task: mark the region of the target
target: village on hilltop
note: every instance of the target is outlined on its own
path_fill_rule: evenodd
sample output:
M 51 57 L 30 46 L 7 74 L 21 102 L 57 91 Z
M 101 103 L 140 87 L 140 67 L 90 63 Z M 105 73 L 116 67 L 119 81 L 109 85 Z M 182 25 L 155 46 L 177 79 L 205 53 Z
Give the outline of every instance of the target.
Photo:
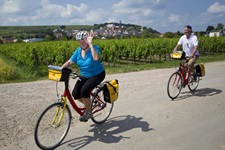
M 1 33 L 0 36 L 0 44 L 18 42 L 19 39 L 19 42 L 39 42 L 47 39 L 48 38 L 52 40 L 59 39 L 71 39 L 81 30 L 91 30 L 93 31 L 95 36 L 100 39 L 118 38 L 125 37 L 140 37 L 144 32 L 147 38 L 149 34 L 155 37 L 164 37 L 166 33 L 165 33 L 161 33 L 151 28 L 143 27 L 138 25 L 130 24 L 122 24 L 121 21 L 118 23 L 112 23 L 96 24 L 90 29 L 91 28 L 77 29 L 67 29 L 67 26 L 65 25 L 60 26 L 57 28 L 52 29 L 52 30 L 45 33 L 44 32 L 40 38 L 40 36 L 30 37 L 29 38 L 25 36 L 21 37 L 15 36 L 1 36 Z M 209 32 L 203 32 L 204 36 L 214 37 L 215 36 L 219 37 L 220 36 L 224 36 L 225 34 L 224 29 L 217 30 L 215 29 Z M 172 33 L 173 34 L 181 34 L 183 33 L 178 31 L 177 33 Z M 170 34 L 172 32 L 166 32 Z M 207 27 L 211 27 L 213 26 L 209 26 Z

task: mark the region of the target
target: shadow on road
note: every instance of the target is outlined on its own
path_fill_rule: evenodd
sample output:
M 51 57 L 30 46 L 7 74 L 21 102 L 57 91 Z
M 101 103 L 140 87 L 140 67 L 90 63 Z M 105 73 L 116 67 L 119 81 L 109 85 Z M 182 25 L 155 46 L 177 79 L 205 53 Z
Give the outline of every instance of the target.
M 92 124 L 90 129 L 89 132 L 93 132 L 93 136 L 84 136 L 75 138 L 65 142 L 60 145 L 62 145 L 66 144 L 70 147 L 77 150 L 78 149 L 80 149 L 85 146 L 94 141 L 97 141 L 105 143 L 117 143 L 122 139 L 128 139 L 132 137 L 126 137 L 122 135 L 122 133 L 130 130 L 136 128 L 140 128 L 142 132 L 147 132 L 151 130 L 153 130 L 148 122 L 144 121 L 141 120 L 143 119 L 142 117 L 136 118 L 138 117 L 127 115 L 129 116 L 120 116 L 112 118 L 108 120 L 104 123 L 99 125 L 97 124 Z
M 223 91 L 219 89 L 211 88 L 202 88 L 200 89 L 196 89 L 196 90 L 192 92 L 188 91 L 184 92 L 181 92 L 182 95 L 180 96 L 175 100 L 174 101 L 178 100 L 182 100 L 192 96 L 204 97 L 208 96 L 212 96 L 222 93 Z

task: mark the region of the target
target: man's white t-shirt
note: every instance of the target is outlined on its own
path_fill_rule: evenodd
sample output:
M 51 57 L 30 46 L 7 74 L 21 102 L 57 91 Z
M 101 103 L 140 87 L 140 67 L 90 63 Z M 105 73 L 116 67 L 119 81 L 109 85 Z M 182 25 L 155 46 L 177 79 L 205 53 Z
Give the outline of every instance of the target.
M 190 56 L 192 53 L 194 49 L 194 46 L 198 46 L 198 40 L 197 36 L 196 36 L 193 34 L 192 33 L 188 39 L 187 39 L 186 35 L 184 35 L 179 39 L 178 44 L 181 45 L 182 45 L 183 50 L 186 54 L 186 56 Z M 195 55 L 199 55 L 199 51 L 197 49 L 197 53 L 196 51 Z

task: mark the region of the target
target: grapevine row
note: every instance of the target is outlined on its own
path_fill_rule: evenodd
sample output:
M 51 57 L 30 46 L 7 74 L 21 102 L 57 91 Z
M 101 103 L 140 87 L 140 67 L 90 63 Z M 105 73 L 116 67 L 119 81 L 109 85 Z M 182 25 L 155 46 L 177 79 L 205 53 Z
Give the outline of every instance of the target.
M 168 39 L 170 38 L 151 38 L 147 39 L 137 38 L 132 39 L 122 39 L 100 40 L 94 40 L 94 44 L 100 45 L 101 51 L 101 59 L 103 62 L 107 62 L 107 64 L 116 64 L 122 61 L 131 63 L 142 62 L 148 63 L 168 60 L 171 58 L 168 57 L 177 43 L 178 38 Z M 74 51 L 78 46 L 78 42 L 74 41 L 54 41 L 50 42 L 26 43 L 0 44 L 0 52 L 11 58 L 15 60 L 20 64 L 25 65 L 30 69 L 34 69 L 41 65 L 49 65 L 47 64 L 59 65 L 63 64 L 71 56 Z M 208 55 L 218 53 L 225 53 L 225 37 L 215 37 L 211 38 L 207 37 L 199 37 L 199 49 L 200 53 L 204 55 Z

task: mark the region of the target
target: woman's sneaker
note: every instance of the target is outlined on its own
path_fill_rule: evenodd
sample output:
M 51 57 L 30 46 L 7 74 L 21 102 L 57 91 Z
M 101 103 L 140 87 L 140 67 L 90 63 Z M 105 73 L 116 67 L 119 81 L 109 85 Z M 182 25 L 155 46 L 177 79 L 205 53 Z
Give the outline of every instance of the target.
M 83 115 L 79 117 L 79 120 L 82 122 L 87 122 L 89 120 L 87 119 L 93 118 L 93 117 L 92 113 L 86 111 Z

